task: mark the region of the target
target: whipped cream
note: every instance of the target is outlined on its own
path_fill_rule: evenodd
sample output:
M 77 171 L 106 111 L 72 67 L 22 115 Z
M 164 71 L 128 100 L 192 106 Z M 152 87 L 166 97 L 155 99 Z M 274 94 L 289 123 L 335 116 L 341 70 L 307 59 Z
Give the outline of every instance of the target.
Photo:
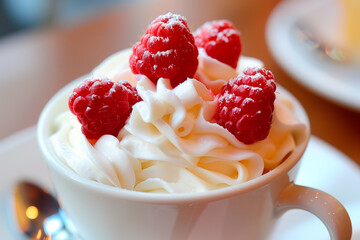
M 146 76 L 134 76 L 127 64 L 132 49 L 126 49 L 109 57 L 92 72 L 94 77 L 108 77 L 114 81 L 127 80 L 135 84 L 139 95 L 144 99 L 133 106 L 133 110 L 126 124 L 117 137 L 107 135 L 103 136 L 92 146 L 81 132 L 81 127 L 74 115 L 67 111 L 58 116 L 55 123 L 56 132 L 50 138 L 51 144 L 55 153 L 69 168 L 82 177 L 109 185 L 125 189 L 146 192 L 180 193 L 187 192 L 200 192 L 238 184 L 251 180 L 276 167 L 297 147 L 299 136 L 306 131 L 305 125 L 299 122 L 293 112 L 291 100 L 279 94 L 276 99 L 272 127 L 268 136 L 265 140 L 249 145 L 239 142 L 235 136 L 212 120 L 217 103 L 209 88 L 215 93 L 220 91 L 222 85 L 231 78 L 236 76 L 247 66 L 262 66 L 262 61 L 241 56 L 236 70 L 206 55 L 203 51 L 199 51 L 199 66 L 194 79 L 188 79 L 173 89 L 168 79 L 160 78 L 156 86 Z

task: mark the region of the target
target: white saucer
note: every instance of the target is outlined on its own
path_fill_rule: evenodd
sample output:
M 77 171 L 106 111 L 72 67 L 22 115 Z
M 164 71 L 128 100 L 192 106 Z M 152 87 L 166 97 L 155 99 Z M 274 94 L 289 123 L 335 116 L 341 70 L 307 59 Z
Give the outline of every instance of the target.
M 348 211 L 352 220 L 354 231 L 353 240 L 360 239 L 360 192 L 358 189 L 360 182 L 360 169 L 354 163 L 341 153 L 332 147 L 315 137 L 312 137 L 307 150 L 306 150 L 296 183 L 302 185 L 314 187 L 327 192 L 339 199 Z M 6 220 L 8 212 L 5 207 L 8 196 L 10 186 L 22 179 L 27 179 L 35 182 L 51 191 L 53 189 L 49 178 L 46 166 L 38 149 L 35 133 L 35 127 L 31 127 L 7 138 L 0 142 L 0 233 L 1 239 L 19 239 L 12 236 L 11 227 Z M 320 221 L 315 217 L 306 212 L 298 210 L 291 210 L 281 218 L 276 228 L 271 240 L 276 240 L 317 239 L 315 240 L 329 239 L 327 231 Z
M 360 112 L 360 65 L 356 64 L 352 66 L 345 66 L 331 61 L 321 60 L 317 56 L 315 52 L 307 49 L 305 45 L 296 36 L 296 24 L 301 21 L 304 22 L 320 36 L 329 41 L 338 42 L 340 33 L 335 31 L 340 28 L 340 12 L 338 3 L 333 0 L 284 0 L 274 10 L 268 20 L 266 32 L 267 43 L 272 54 L 276 60 L 293 78 L 306 87 L 324 97 L 338 104 Z

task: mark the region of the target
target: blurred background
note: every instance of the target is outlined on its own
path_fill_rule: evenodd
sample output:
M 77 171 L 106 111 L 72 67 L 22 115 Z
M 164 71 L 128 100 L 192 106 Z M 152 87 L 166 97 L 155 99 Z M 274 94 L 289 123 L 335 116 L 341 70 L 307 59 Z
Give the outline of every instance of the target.
M 62 24 L 70 24 L 83 21 L 92 17 L 102 11 L 106 11 L 107 8 L 110 8 L 116 4 L 120 4 L 125 2 L 128 0 L 30 0 L 32 1 L 24 0 L 0 0 L 0 36 L 4 36 L 11 33 L 26 29 L 47 26 Z

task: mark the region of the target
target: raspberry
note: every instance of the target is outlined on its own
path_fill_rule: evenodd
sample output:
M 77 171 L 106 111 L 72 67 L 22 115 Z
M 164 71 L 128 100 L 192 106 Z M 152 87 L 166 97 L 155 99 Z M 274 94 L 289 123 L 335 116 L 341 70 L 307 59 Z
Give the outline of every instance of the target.
M 272 121 L 272 116 L 274 108 L 275 94 L 276 87 L 273 74 L 269 71 L 263 68 L 246 68 L 244 72 L 228 82 L 223 87 L 221 93 L 218 98 L 218 104 L 215 116 L 217 120 L 218 124 L 222 126 L 232 133 L 240 141 L 246 144 L 251 144 L 264 139 L 268 136 Z
M 132 110 L 132 106 L 137 102 L 141 100 L 137 93 L 136 89 L 129 83 L 125 81 L 114 82 L 108 79 L 86 79 L 79 86 L 74 89 L 68 101 L 69 107 L 72 113 L 77 116 L 78 120 L 82 125 L 82 133 L 89 139 L 97 139 L 106 134 L 117 136 L 120 130 L 124 125 Z
M 207 22 L 194 32 L 195 44 L 199 47 L 205 49 L 207 55 L 220 61 L 234 68 L 237 68 L 238 59 L 241 53 L 242 48 L 240 34 L 235 28 L 231 22 L 227 20 L 217 20 L 215 21 Z
M 194 41 L 194 38 L 187 25 L 186 19 L 180 15 L 169 13 L 160 16 L 152 22 L 139 42 L 133 46 L 133 52 L 129 60 L 130 67 L 133 73 L 146 75 L 150 80 L 156 83 L 159 78 L 169 78 L 173 87 L 184 81 L 189 77 L 193 77 L 196 71 L 198 64 L 198 51 Z

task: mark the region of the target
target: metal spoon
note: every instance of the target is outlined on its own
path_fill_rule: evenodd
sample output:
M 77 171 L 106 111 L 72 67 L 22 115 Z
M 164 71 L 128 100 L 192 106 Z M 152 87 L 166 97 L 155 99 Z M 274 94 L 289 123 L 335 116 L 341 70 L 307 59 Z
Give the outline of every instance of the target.
M 30 239 L 52 240 L 59 239 L 75 239 L 74 234 L 70 231 L 71 227 L 64 213 L 60 207 L 58 201 L 50 194 L 35 184 L 28 182 L 20 182 L 14 187 L 13 196 L 13 200 L 15 211 L 15 219 L 21 232 Z

